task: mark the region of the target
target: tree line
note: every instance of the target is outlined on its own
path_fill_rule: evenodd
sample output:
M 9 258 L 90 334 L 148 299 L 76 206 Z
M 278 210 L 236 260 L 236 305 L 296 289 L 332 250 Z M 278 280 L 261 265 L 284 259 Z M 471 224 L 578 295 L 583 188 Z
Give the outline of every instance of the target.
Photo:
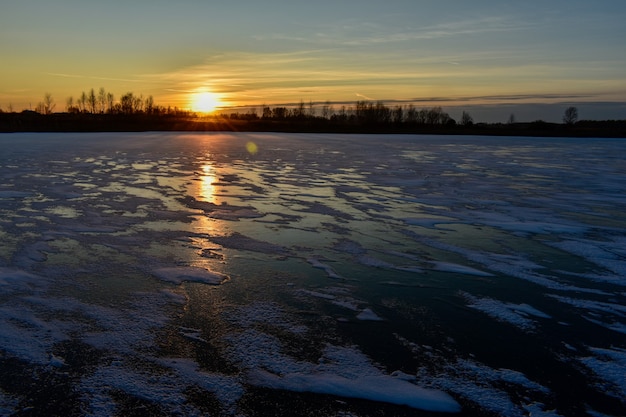
M 233 112 L 223 112 L 213 115 L 216 117 L 242 121 L 269 120 L 282 122 L 327 121 L 333 124 L 366 125 L 411 125 L 450 126 L 458 124 L 471 127 L 474 123 L 473 117 L 465 110 L 458 122 L 439 106 L 418 109 L 412 104 L 389 107 L 381 101 L 374 102 L 363 100 L 355 103 L 354 107 L 342 105 L 338 110 L 328 101 L 318 107 L 312 102 L 306 104 L 302 101 L 294 106 L 281 106 L 273 107 L 262 105 L 260 115 L 254 107 L 245 113 Z M 157 105 L 151 95 L 144 98 L 142 94 L 138 95 L 132 92 L 124 93 L 117 102 L 114 95 L 102 87 L 97 91 L 93 88 L 75 97 L 71 96 L 66 99 L 65 112 L 75 114 L 161 115 L 173 115 L 193 117 L 195 114 L 191 111 Z M 53 113 L 56 106 L 51 93 L 45 93 L 42 101 L 38 102 L 34 111 L 40 114 L 48 115 Z M 565 111 L 562 119 L 564 124 L 572 125 L 578 121 L 578 109 L 570 105 Z M 512 124 L 516 123 L 514 114 L 511 114 L 507 123 Z M 8 111 L 12 112 L 11 104 Z
M 128 92 L 122 95 L 119 100 L 116 100 L 114 94 L 101 87 L 97 92 L 93 87 L 88 92 L 82 91 L 75 99 L 72 95 L 66 99 L 65 106 L 65 112 L 71 114 L 117 114 L 128 115 L 135 114 L 158 115 L 190 115 L 189 111 L 169 106 L 165 107 L 156 104 L 152 95 L 145 97 L 142 94 L 138 95 L 132 92 Z M 46 92 L 42 100 L 37 103 L 34 109 L 30 109 L 25 111 L 32 111 L 44 115 L 49 115 L 53 113 L 56 108 L 56 103 L 51 94 Z M 13 106 L 9 104 L 8 112 L 13 114 Z M 0 113 L 4 112 L 0 107 Z
M 130 115 L 134 114 L 159 115 L 175 115 L 188 114 L 189 112 L 176 107 L 156 105 L 152 94 L 144 98 L 142 94 L 138 95 L 132 92 L 128 92 L 122 95 L 117 102 L 114 95 L 110 92 L 107 92 L 104 88 L 100 88 L 97 93 L 93 88 L 87 92 L 83 91 L 75 100 L 73 96 L 68 97 L 66 101 L 66 112 L 71 113 L 94 114 L 115 114 Z
M 357 101 L 352 105 L 340 105 L 329 102 L 319 103 L 301 101 L 291 105 L 270 106 L 266 105 L 242 108 L 235 112 L 232 108 L 206 115 L 170 106 L 166 107 L 156 104 L 153 97 L 127 92 L 117 100 L 114 95 L 103 88 L 96 90 L 92 88 L 75 97 L 68 97 L 65 102 L 65 111 L 55 112 L 56 104 L 51 94 L 46 93 L 33 110 L 14 112 L 10 104 L 7 113 L 0 109 L 0 132 L 23 131 L 138 131 L 149 130 L 216 131 L 273 131 L 296 132 L 399 133 L 506 135 L 545 136 L 595 136 L 626 137 L 626 120 L 610 121 L 579 121 L 577 107 L 569 106 L 563 114 L 562 124 L 545 122 L 541 120 L 527 123 L 517 122 L 513 113 L 505 123 L 475 123 L 469 112 L 464 110 L 457 121 L 439 106 L 418 109 L 414 104 L 400 104 L 390 106 L 381 101 Z
M 236 112 L 228 113 L 224 112 L 216 116 L 233 120 L 245 120 L 249 121 L 260 120 L 286 122 L 301 122 L 305 121 L 316 122 L 326 121 L 332 124 L 370 125 L 400 125 L 404 124 L 413 125 L 456 125 L 457 121 L 453 118 L 439 106 L 428 108 L 418 109 L 412 104 L 389 107 L 381 101 L 374 102 L 368 101 L 357 101 L 354 106 L 347 106 L 343 105 L 337 109 L 329 102 L 317 107 L 311 102 L 306 106 L 303 101 L 292 107 L 283 106 L 271 107 L 265 105 L 261 106 L 260 114 L 254 108 L 244 113 Z M 459 123 L 463 125 L 473 125 L 473 118 L 465 110 Z

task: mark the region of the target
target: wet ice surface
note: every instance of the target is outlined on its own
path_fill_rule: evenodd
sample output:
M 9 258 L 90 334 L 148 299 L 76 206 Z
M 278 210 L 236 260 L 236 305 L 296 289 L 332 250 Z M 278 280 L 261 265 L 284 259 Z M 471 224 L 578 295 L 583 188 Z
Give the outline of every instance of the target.
M 355 135 L 118 133 L 114 134 L 13 134 L 0 136 L 0 415 L 327 415 L 344 416 L 461 414 L 519 416 L 626 415 L 626 188 L 625 141 L 616 140 Z M 248 154 L 246 143 L 255 142 L 259 152 Z

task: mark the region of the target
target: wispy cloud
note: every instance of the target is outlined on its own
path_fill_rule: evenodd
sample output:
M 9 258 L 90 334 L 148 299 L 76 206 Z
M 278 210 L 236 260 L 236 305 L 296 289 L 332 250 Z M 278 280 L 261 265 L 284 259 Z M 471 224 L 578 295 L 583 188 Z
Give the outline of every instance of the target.
M 154 82 L 170 95 L 166 99 L 175 102 L 176 98 L 200 88 L 206 88 L 221 94 L 226 101 L 235 104 L 283 103 L 302 99 L 306 101 L 349 100 L 356 96 L 367 100 L 397 98 L 413 102 L 420 97 L 427 97 L 427 101 L 443 100 L 471 102 L 494 102 L 536 100 L 551 101 L 563 99 L 589 99 L 586 95 L 598 97 L 598 88 L 581 78 L 572 89 L 572 83 L 563 81 L 563 74 L 568 74 L 573 80 L 574 69 L 581 73 L 579 66 L 572 67 L 572 62 L 535 62 L 522 50 L 504 49 L 471 51 L 446 49 L 433 51 L 407 53 L 405 48 L 376 48 L 324 47 L 315 44 L 315 48 L 278 52 L 237 51 L 211 55 L 199 62 L 166 72 L 139 75 L 137 79 Z M 478 20 L 451 25 L 434 25 L 443 33 L 459 33 L 477 30 Z M 489 30 L 504 30 L 506 19 L 496 19 Z M 603 78 L 605 89 L 608 81 Z
M 53 76 L 56 77 L 69 78 L 90 79 L 97 80 L 112 81 L 135 82 L 147 82 L 139 78 L 118 78 L 97 76 L 76 74 L 60 73 L 56 73 L 46 72 L 42 74 Z
M 392 25 L 351 19 L 342 24 L 322 25 L 311 28 L 309 34 L 296 36 L 291 33 L 277 33 L 253 35 L 253 38 L 258 41 L 285 41 L 303 43 L 309 45 L 332 46 L 362 46 L 395 43 L 403 43 L 415 41 L 457 37 L 465 37 L 473 35 L 527 30 L 533 27 L 534 23 L 522 22 L 509 16 L 488 16 L 473 19 L 450 21 L 421 26 L 417 24 L 412 27 L 403 26 L 398 28 Z
M 355 93 L 356 97 L 371 101 L 374 101 L 375 99 L 359 93 Z

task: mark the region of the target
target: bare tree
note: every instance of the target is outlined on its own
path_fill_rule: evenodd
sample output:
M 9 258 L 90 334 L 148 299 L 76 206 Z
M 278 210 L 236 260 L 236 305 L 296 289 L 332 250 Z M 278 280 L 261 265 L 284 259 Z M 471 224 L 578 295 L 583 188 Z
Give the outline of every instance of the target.
M 417 123 L 422 124 L 426 124 L 428 120 L 429 110 L 424 108 L 417 112 L 417 117 L 416 119 Z
M 85 92 L 83 91 L 81 94 L 80 98 L 78 100 L 78 107 L 80 112 L 85 112 L 87 108 L 87 96 Z
M 578 119 L 578 111 L 576 107 L 572 106 L 569 106 L 565 111 L 563 118 L 563 123 L 564 123 L 568 125 L 573 125 Z
M 471 115 L 468 112 L 464 111 L 462 113 L 461 120 L 461 124 L 464 126 L 469 126 L 473 125 L 473 119 Z
M 276 107 L 272 109 L 272 118 L 279 120 L 284 119 L 289 116 L 289 111 L 290 110 L 285 107 Z
M 120 97 L 120 108 L 122 113 L 127 114 L 132 114 L 134 109 L 134 100 L 135 98 L 132 92 L 129 92 Z
M 293 113 L 293 117 L 298 118 L 304 118 L 306 114 L 305 111 L 305 105 L 302 99 L 299 103 L 298 106 L 294 109 Z
M 437 106 L 438 107 L 434 107 L 427 111 L 426 123 L 431 125 L 440 124 L 444 124 L 447 119 L 448 115 L 444 112 L 441 107 Z
M 405 122 L 410 123 L 416 123 L 418 118 L 418 111 L 414 105 L 413 104 L 409 104 L 406 110 Z
M 399 124 L 403 123 L 404 119 L 404 109 L 401 105 L 398 105 L 393 109 L 392 113 L 392 117 L 393 123 L 398 124 Z
M 38 103 L 35 111 L 39 112 L 39 113 L 47 115 L 52 113 L 56 105 L 50 93 L 46 93 L 45 92 L 43 101 Z
M 138 98 L 136 95 L 133 101 L 133 109 L 135 113 L 143 111 L 144 102 L 143 95 L 140 95 Z
M 98 92 L 97 101 L 97 107 L 98 113 L 103 113 L 105 112 L 107 99 L 106 98 L 106 93 L 105 88 L 101 87 Z
M 322 111 L 321 114 L 322 118 L 327 119 L 329 119 L 332 113 L 331 112 L 331 106 L 330 101 L 326 101 L 322 107 Z
M 89 93 L 87 97 L 87 102 L 90 114 L 91 113 L 96 113 L 97 100 L 95 92 L 93 88 L 92 88 Z
M 151 114 L 153 113 L 155 109 L 153 96 L 151 95 L 145 99 L 144 107 L 147 114 Z
M 507 124 L 511 125 L 516 123 L 516 119 L 514 114 L 512 112 L 507 121 Z
M 246 114 L 246 116 L 248 119 L 249 120 L 254 120 L 258 119 L 258 113 L 257 108 L 253 107 L 251 108 L 250 108 Z
M 113 94 L 109 92 L 106 96 L 106 112 L 108 113 L 112 113 L 114 108 L 114 96 Z
M 70 113 L 74 112 L 76 108 L 74 106 L 74 100 L 72 96 L 71 96 L 66 99 L 66 110 L 69 114 Z

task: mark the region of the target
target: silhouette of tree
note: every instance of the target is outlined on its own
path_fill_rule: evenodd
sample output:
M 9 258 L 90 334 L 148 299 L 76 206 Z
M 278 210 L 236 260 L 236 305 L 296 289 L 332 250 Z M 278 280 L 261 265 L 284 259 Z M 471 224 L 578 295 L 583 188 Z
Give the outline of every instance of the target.
M 507 124 L 511 125 L 516 123 L 516 119 L 514 114 L 512 113 L 509 117 L 507 121 Z
M 289 110 L 285 107 L 275 107 L 272 111 L 272 118 L 277 120 L 281 120 L 286 119 L 289 115 Z M 295 115 L 299 115 L 301 113 L 294 113 L 294 117 L 300 117 Z
M 93 114 L 96 113 L 97 100 L 95 92 L 93 88 L 92 88 L 89 93 L 87 97 L 87 99 L 88 111 Z
M 145 99 L 144 107 L 146 114 L 153 114 L 155 110 L 154 101 L 152 94 Z
M 298 118 L 303 118 L 306 116 L 305 111 L 305 105 L 303 101 L 301 100 L 298 105 L 293 111 L 293 117 Z
M 143 96 L 136 96 L 131 92 L 129 92 L 125 94 L 120 98 L 120 112 L 124 114 L 132 114 L 137 113 L 142 111 L 143 107 Z
M 393 110 L 392 118 L 394 124 L 402 124 L 404 121 L 404 110 L 402 106 L 398 104 Z
M 78 107 L 80 112 L 86 112 L 87 106 L 87 96 L 85 92 L 83 91 L 81 94 L 80 98 L 78 100 Z
M 563 123 L 564 123 L 568 125 L 573 125 L 578 119 L 578 111 L 576 107 L 572 106 L 569 106 L 565 111 L 563 118 Z
M 418 117 L 418 111 L 413 104 L 409 104 L 406 110 L 405 122 L 408 123 L 413 124 L 417 123 Z
M 375 104 L 365 101 L 358 101 L 356 104 L 356 118 L 359 123 L 364 124 L 385 124 L 390 122 L 392 117 L 390 108 L 385 107 L 383 103 L 379 101 Z
M 105 88 L 101 87 L 98 92 L 97 101 L 97 109 L 98 113 L 104 113 L 106 109 L 107 98 L 106 97 L 106 93 Z
M 114 96 L 113 94 L 109 92 L 106 96 L 106 112 L 108 113 L 112 113 L 114 108 Z
M 66 110 L 68 113 L 72 113 L 75 112 L 74 101 L 73 96 L 69 96 L 66 100 Z
M 426 123 L 431 125 L 444 124 L 448 122 L 450 118 L 448 114 L 444 112 L 441 107 L 434 107 L 427 111 L 426 118 Z
M 258 119 L 258 117 L 257 108 L 253 108 L 250 108 L 246 114 L 246 119 L 249 120 L 254 120 Z
M 461 125 L 465 126 L 469 126 L 473 125 L 473 119 L 471 115 L 468 112 L 464 111 L 462 112 L 461 121 Z
M 416 120 L 418 124 L 426 124 L 428 120 L 428 116 L 429 112 L 427 109 L 422 109 L 417 112 L 417 120 Z
M 52 113 L 56 105 L 50 93 L 45 93 L 44 98 L 42 102 L 38 103 L 36 110 L 39 113 L 47 115 Z
M 330 101 L 326 101 L 322 107 L 322 112 L 321 114 L 322 118 L 327 119 L 329 119 L 333 113 L 332 107 L 330 103 Z

